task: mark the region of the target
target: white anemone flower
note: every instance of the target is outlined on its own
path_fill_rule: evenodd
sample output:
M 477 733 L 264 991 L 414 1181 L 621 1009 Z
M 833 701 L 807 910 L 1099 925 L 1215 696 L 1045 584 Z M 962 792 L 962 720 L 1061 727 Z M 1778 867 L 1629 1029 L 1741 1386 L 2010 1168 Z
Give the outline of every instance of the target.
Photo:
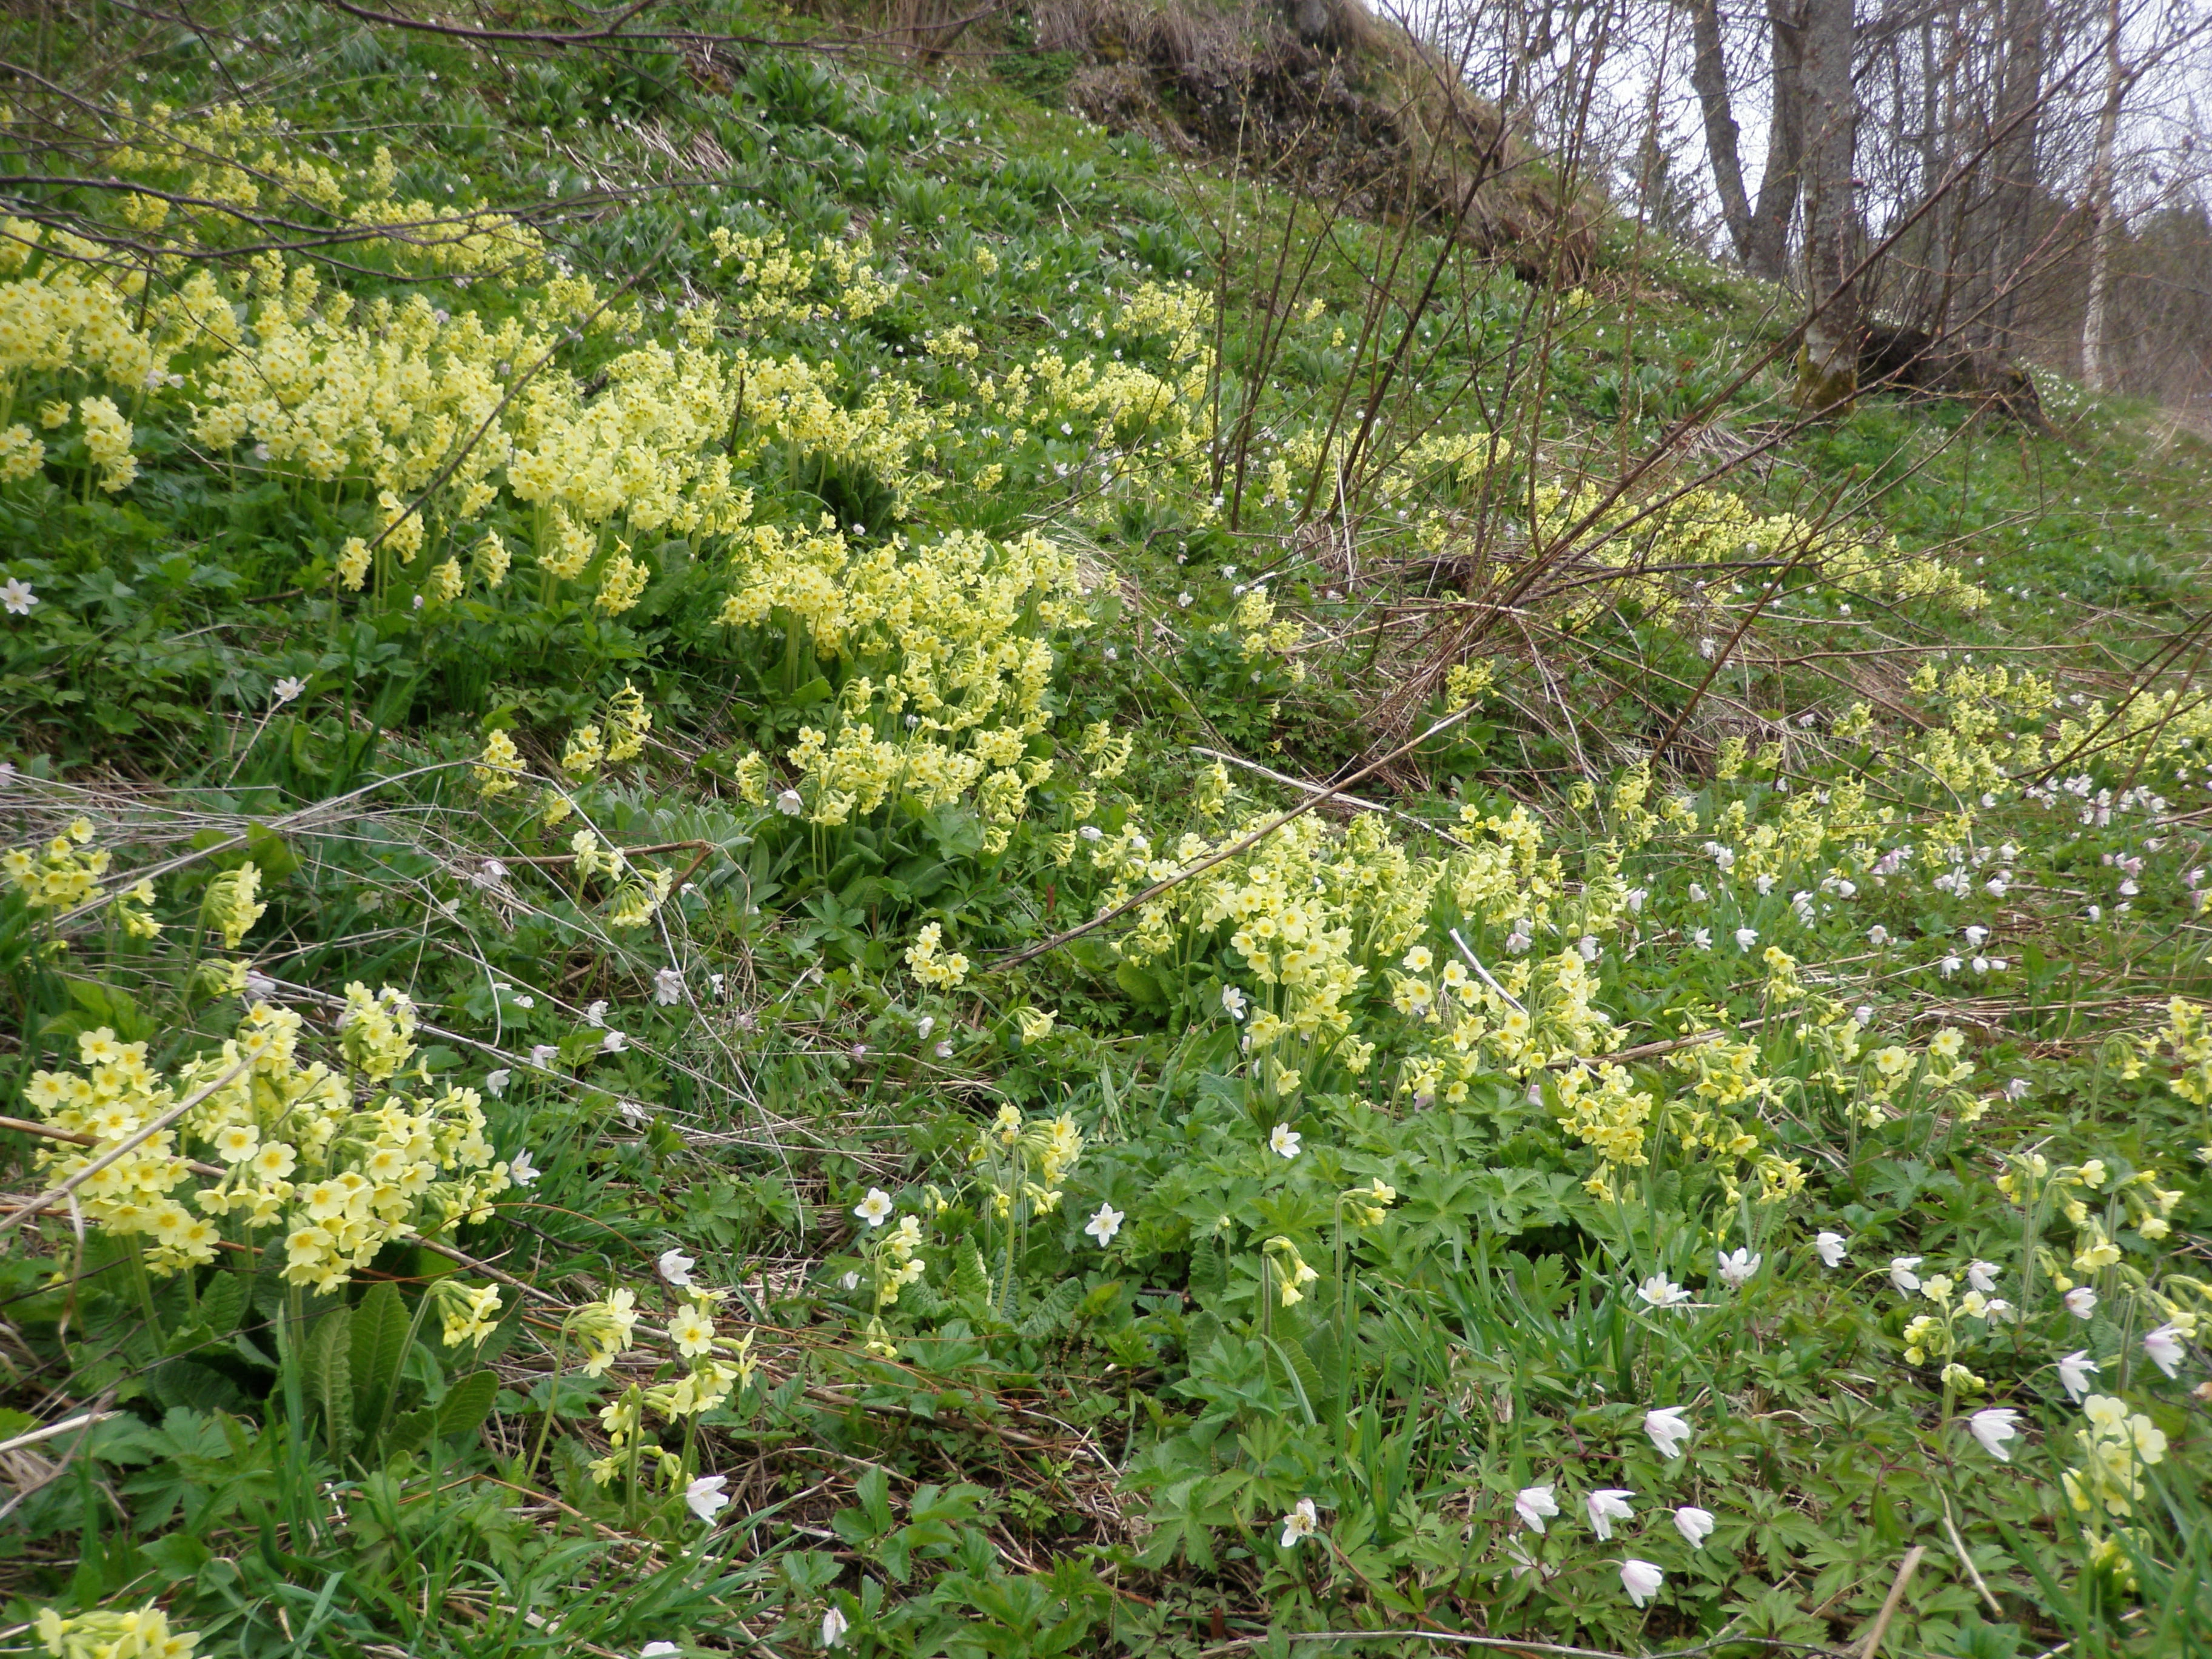
M 2010 1455 L 2005 1446 L 2006 1442 L 2018 1437 L 2017 1412 L 2010 1408 L 1991 1407 L 1975 1412 L 1968 1419 L 1969 1430 L 1986 1451 L 1999 1461 L 2009 1462 Z
M 1109 1245 L 1126 1218 L 1126 1212 L 1114 1210 L 1109 1204 L 1103 1203 L 1083 1231 L 1095 1239 L 1102 1248 Z
M 871 1188 L 864 1199 L 852 1212 L 872 1229 L 881 1226 L 892 1212 L 893 1203 L 890 1196 L 880 1189 Z
M 2174 1377 L 2185 1357 L 2185 1350 L 2183 1345 L 2183 1334 L 2176 1324 L 2168 1322 L 2146 1334 L 2142 1340 L 2143 1352 L 2169 1379 Z
M 1893 1257 L 1888 1270 L 1893 1283 L 1900 1293 L 1909 1296 L 1917 1293 L 1921 1286 L 1921 1281 L 1914 1271 L 1924 1259 L 1921 1255 Z
M 1686 1505 L 1677 1508 L 1674 1512 L 1673 1518 L 1677 1529 L 1693 1549 L 1701 1547 L 1703 1543 L 1715 1530 L 1717 1518 L 1709 1511 L 1695 1506 Z
M 1668 1279 L 1663 1273 L 1655 1273 L 1638 1286 L 1638 1295 L 1650 1306 L 1663 1309 L 1684 1305 L 1692 1299 L 1690 1293 L 1680 1285 Z
M 664 1280 L 673 1287 L 680 1290 L 690 1288 L 692 1282 L 689 1271 L 696 1265 L 696 1260 L 676 1249 L 672 1249 L 662 1253 L 657 1261 L 658 1269 Z
M 2066 1292 L 2063 1301 L 2069 1313 L 2075 1317 L 2086 1320 L 2091 1316 L 2099 1301 L 2096 1292 L 2086 1285 Z
M 2098 1374 L 2100 1368 L 2085 1349 L 2063 1357 L 2057 1363 L 2060 1379 L 2070 1399 L 2078 1404 L 2091 1386 L 2091 1378 Z
M 1291 1548 L 1318 1530 L 1318 1516 L 1314 1499 L 1302 1498 L 1291 1511 L 1283 1517 L 1283 1529 L 1280 1540 L 1283 1548 Z
M 1650 1409 L 1644 1418 L 1644 1430 L 1662 1457 L 1670 1459 L 1679 1455 L 1683 1445 L 1693 1432 L 1691 1424 L 1684 1418 L 1680 1407 Z
M 1525 1526 L 1540 1534 L 1546 1533 L 1545 1521 L 1548 1517 L 1556 1517 L 1560 1512 L 1552 1483 L 1522 1489 L 1516 1495 L 1515 1513 Z
M 850 1626 L 847 1616 L 838 1608 L 832 1607 L 824 1613 L 820 1629 L 820 1644 L 825 1650 L 842 1645 Z
M 1750 1252 L 1747 1248 L 1740 1248 L 1732 1253 L 1722 1252 L 1718 1258 L 1718 1277 L 1731 1288 L 1740 1288 L 1758 1273 L 1764 1256 Z
M 728 1478 L 721 1475 L 696 1477 L 690 1482 L 685 1492 L 685 1504 L 699 1519 L 712 1523 L 718 1511 L 732 1501 L 725 1491 Z
M 1270 1148 L 1285 1159 L 1293 1159 L 1299 1155 L 1301 1136 L 1299 1133 L 1292 1130 L 1285 1124 L 1278 1123 L 1269 1137 Z
M 1589 1523 L 1601 1540 L 1609 1540 L 1612 1535 L 1612 1523 L 1614 1519 L 1626 1520 L 1633 1517 L 1632 1508 L 1626 1500 L 1636 1495 L 1632 1491 L 1626 1489 L 1596 1489 L 1586 1495 L 1585 1504 Z
M 1654 1564 L 1631 1558 L 1623 1560 L 1620 1571 L 1621 1583 L 1637 1607 L 1642 1608 L 1658 1593 L 1663 1583 L 1664 1574 L 1662 1569 Z
M 1832 1231 L 1824 1231 L 1816 1235 L 1815 1248 L 1824 1264 L 1831 1269 L 1841 1267 L 1847 1259 L 1846 1237 Z

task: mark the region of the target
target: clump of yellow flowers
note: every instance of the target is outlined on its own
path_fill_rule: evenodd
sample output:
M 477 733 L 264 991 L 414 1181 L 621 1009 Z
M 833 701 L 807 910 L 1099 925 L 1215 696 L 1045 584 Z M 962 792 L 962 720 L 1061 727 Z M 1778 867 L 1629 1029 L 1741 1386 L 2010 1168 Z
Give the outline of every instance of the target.
M 942 925 L 933 921 L 922 927 L 906 954 L 906 960 L 917 981 L 933 989 L 952 989 L 963 982 L 969 968 L 969 959 L 963 952 L 942 951 Z
M 368 1264 L 386 1243 L 489 1216 L 490 1200 L 510 1185 L 507 1164 L 494 1161 L 477 1091 L 462 1086 L 412 1093 L 383 1086 L 412 1058 L 413 1006 L 396 989 L 373 994 L 358 983 L 348 987 L 342 1071 L 300 1054 L 303 1024 L 298 1012 L 257 1002 L 218 1051 L 186 1062 L 166 1078 L 149 1066 L 144 1042 L 122 1042 L 109 1027 L 80 1033 L 76 1069 L 34 1072 L 25 1097 L 47 1122 L 93 1144 L 39 1154 L 40 1164 L 54 1180 L 70 1178 L 138 1137 L 145 1127 L 195 1092 L 205 1097 L 172 1126 L 139 1141 L 76 1189 L 88 1220 L 112 1234 L 144 1240 L 148 1269 L 161 1275 L 211 1261 L 222 1243 L 247 1244 L 273 1231 L 285 1251 L 285 1280 L 328 1292 Z M 222 1170 L 217 1177 L 195 1174 L 195 1162 Z
M 94 899 L 111 863 L 109 851 L 91 846 L 95 833 L 90 822 L 79 817 L 39 848 L 16 848 L 0 854 L 0 872 L 31 911 L 71 908 Z M 150 914 L 156 893 L 150 880 L 142 879 L 118 894 L 113 908 L 119 926 L 130 938 L 149 939 L 160 934 L 162 927 Z
M 171 1629 L 159 1605 L 153 1603 L 134 1611 L 94 1610 L 64 1618 L 52 1607 L 40 1610 L 33 1627 L 46 1652 L 56 1659 L 189 1659 L 200 1638 L 196 1634 Z

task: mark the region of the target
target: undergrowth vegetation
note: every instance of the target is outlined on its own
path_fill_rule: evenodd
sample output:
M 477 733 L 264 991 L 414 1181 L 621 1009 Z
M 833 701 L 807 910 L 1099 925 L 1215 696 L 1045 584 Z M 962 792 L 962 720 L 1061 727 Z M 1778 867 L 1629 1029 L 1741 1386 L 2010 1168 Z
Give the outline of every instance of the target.
M 2203 495 L 2205 447 L 2149 414 L 2046 391 L 2058 436 L 1884 400 L 1808 428 L 1780 402 L 1771 295 L 1620 228 L 1579 284 L 1536 287 L 1418 224 L 1364 223 L 1038 106 L 1033 62 L 921 70 L 800 50 L 595 55 L 240 5 L 215 41 L 144 18 L 125 49 L 61 21 L 17 73 L 8 142 L 41 162 L 0 228 L 0 822 L 9 1251 L 0 1261 L 9 1651 L 266 1655 L 1433 1652 L 1435 1635 L 1526 1650 L 2156 1655 L 2212 1641 L 2212 1515 L 2203 1486 L 2212 1143 L 2212 723 L 2183 516 Z M 235 85 L 267 39 L 307 66 Z

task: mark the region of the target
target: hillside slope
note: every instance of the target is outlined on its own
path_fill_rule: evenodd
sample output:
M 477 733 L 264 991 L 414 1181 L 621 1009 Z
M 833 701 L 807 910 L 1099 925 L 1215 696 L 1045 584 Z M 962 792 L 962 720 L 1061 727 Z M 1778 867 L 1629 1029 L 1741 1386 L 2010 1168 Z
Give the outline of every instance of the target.
M 2204 893 L 2212 721 L 2201 684 L 2207 445 L 2158 415 L 2041 383 L 2054 433 L 1881 393 L 1817 426 L 1785 404 L 1787 300 L 1617 220 L 1516 150 L 1575 256 L 1499 209 L 1483 236 L 1340 169 L 1243 168 L 1159 99 L 1101 102 L 1100 46 L 1169 13 L 898 24 L 940 56 L 890 54 L 855 21 L 690 8 L 627 47 L 533 12 L 408 28 L 328 9 L 241 7 L 53 18 L 16 70 L 0 297 L 0 682 L 9 708 L 0 948 L 15 1248 L 3 1259 L 10 1624 L 52 1652 L 432 1654 L 1433 1652 L 1436 1635 L 1595 1652 L 2166 1655 L 2212 1638 L 2203 1411 L 2212 1079 Z M 1368 60 L 1267 26 L 1233 37 L 1401 119 Z M 1375 177 L 1440 176 L 1395 125 Z

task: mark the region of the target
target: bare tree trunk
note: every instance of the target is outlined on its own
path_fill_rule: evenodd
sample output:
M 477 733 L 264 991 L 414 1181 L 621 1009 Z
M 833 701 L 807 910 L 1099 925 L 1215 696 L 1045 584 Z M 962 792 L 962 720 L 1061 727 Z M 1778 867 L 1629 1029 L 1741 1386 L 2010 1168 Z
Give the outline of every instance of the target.
M 1853 69 L 1855 40 L 1853 0 L 1806 0 L 1803 33 L 1803 93 L 1807 118 L 1805 234 L 1806 295 L 1811 308 L 1799 362 L 1798 401 L 1808 408 L 1838 411 L 1848 408 L 1856 391 L 1857 296 L 1851 278 L 1856 245 L 1854 167 L 1857 112 Z
M 1788 280 L 1788 236 L 1801 191 L 1800 169 L 1805 145 L 1803 7 L 1819 3 L 1820 0 L 1767 0 L 1772 72 L 1768 148 L 1757 204 L 1752 214 L 1747 263 L 1754 273 L 1777 282 Z
M 2081 369 L 2084 383 L 2094 392 L 2109 390 L 2106 339 L 2111 263 L 2115 234 L 2113 204 L 2117 133 L 2129 81 L 2120 52 L 2121 18 L 2119 0 L 2110 0 L 2106 48 L 2106 83 L 2096 135 L 2087 193 L 2090 260 L 2081 344 Z
M 1743 179 L 1739 146 L 1740 131 L 1732 113 L 1717 0 L 1688 0 L 1692 25 L 1692 84 L 1699 99 L 1711 166 L 1728 233 L 1739 258 L 1747 258 L 1751 249 L 1751 209 Z
M 2002 76 L 1994 113 L 1999 134 L 1995 155 L 1996 175 L 1993 191 L 1996 234 L 1990 250 L 1990 343 L 2001 352 L 2008 350 L 2018 306 L 2019 287 L 2030 252 L 2036 203 L 2040 191 L 2041 128 L 2039 108 L 2043 97 L 2049 28 L 2049 0 L 2010 0 L 2003 16 L 2004 43 Z

